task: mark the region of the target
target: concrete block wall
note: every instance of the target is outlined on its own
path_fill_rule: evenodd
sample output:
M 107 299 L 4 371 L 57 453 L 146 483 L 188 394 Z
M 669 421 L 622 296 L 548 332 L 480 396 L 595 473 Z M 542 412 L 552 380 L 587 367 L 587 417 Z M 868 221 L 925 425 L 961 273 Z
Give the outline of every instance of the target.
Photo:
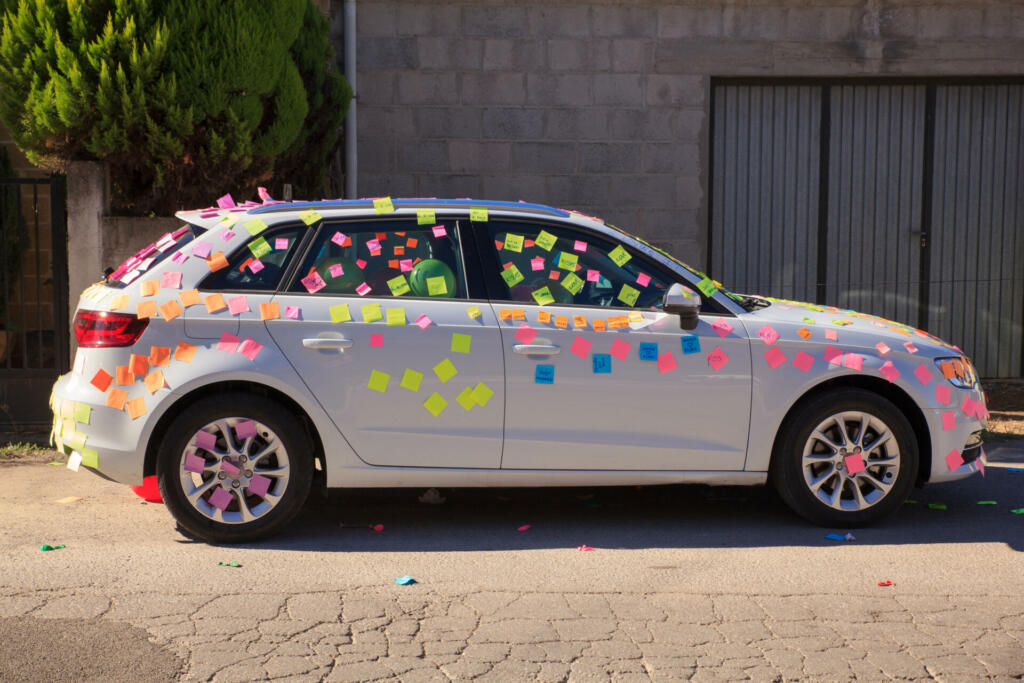
M 920 76 L 1024 74 L 1024 4 L 1018 1 L 858 0 L 631 1 L 359 0 L 357 7 L 359 195 L 446 196 L 537 201 L 594 214 L 654 242 L 700 268 L 706 264 L 710 81 L 719 76 Z M 332 28 L 339 54 L 342 45 L 341 0 L 334 0 Z

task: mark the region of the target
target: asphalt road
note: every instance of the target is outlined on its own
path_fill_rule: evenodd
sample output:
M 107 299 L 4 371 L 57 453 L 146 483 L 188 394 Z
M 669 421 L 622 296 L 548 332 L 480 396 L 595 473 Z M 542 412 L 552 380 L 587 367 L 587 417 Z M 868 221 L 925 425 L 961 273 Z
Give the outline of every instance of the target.
M 86 474 L 36 463 L 0 465 L 0 680 L 323 680 L 459 680 L 480 677 L 493 680 L 837 680 L 858 679 L 1022 680 L 1024 672 L 1024 517 L 1009 510 L 1024 507 L 1024 472 L 989 470 L 988 476 L 923 489 L 887 523 L 854 531 L 855 541 L 838 543 L 788 513 L 765 489 L 688 487 L 592 489 L 448 490 L 441 506 L 419 503 L 420 490 L 347 491 L 312 500 L 286 535 L 254 545 L 214 547 L 180 536 L 163 506 L 143 503 L 129 489 Z M 417 584 L 399 587 L 393 579 L 409 574 Z M 41 553 L 42 543 L 66 547 Z

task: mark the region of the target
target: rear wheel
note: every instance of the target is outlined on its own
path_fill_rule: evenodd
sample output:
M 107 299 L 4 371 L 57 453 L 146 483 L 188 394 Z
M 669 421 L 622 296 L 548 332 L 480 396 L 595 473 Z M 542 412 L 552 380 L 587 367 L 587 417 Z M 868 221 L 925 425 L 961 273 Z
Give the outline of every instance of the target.
M 308 495 L 312 481 L 313 457 L 309 441 L 298 419 L 277 403 L 263 397 L 250 394 L 228 394 L 199 400 L 173 421 L 158 452 L 157 475 L 161 494 L 168 508 L 186 532 L 207 541 L 221 543 L 244 542 L 267 536 L 281 529 L 299 512 Z
M 870 524 L 891 513 L 902 504 L 916 479 L 919 459 L 916 439 L 909 421 L 898 408 L 884 397 L 864 389 L 846 388 L 831 391 L 816 397 L 797 409 L 785 422 L 772 459 L 771 476 L 776 489 L 785 502 L 799 515 L 821 526 L 850 527 Z

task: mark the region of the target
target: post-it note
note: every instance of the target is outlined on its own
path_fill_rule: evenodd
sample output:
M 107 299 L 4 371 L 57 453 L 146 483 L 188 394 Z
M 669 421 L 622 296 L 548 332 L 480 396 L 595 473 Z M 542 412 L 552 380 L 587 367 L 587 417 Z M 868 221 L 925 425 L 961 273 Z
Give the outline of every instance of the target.
M 451 341 L 451 351 L 457 353 L 462 353 L 466 354 L 470 353 L 472 339 L 471 335 L 459 333 L 453 333 Z

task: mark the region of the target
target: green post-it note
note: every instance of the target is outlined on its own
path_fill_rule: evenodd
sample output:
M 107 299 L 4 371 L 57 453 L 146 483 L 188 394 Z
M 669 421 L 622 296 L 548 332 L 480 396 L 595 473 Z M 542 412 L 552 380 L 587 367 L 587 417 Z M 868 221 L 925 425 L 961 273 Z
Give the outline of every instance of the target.
M 521 253 L 523 248 L 524 240 L 523 236 L 512 234 L 506 234 L 503 246 L 504 249 L 509 251 Z
M 91 409 L 89 405 L 81 403 L 76 403 L 74 409 L 73 420 L 78 423 L 89 424 L 91 415 Z
M 372 390 L 377 391 L 385 394 L 389 380 L 389 375 L 385 373 L 376 370 L 372 370 L 367 386 Z
M 475 385 L 472 392 L 473 397 L 477 404 L 481 406 L 485 406 L 493 395 L 494 392 L 488 386 L 481 382 Z
M 584 281 L 574 273 L 568 273 L 561 282 L 561 285 L 572 294 L 575 295 L 581 290 L 584 284 Z
M 440 296 L 448 293 L 445 277 L 441 276 L 435 277 L 427 277 L 426 282 L 429 296 Z
M 432 225 L 436 223 L 435 209 L 417 209 L 417 225 Z
M 573 271 L 576 269 L 578 262 L 578 256 L 576 255 L 565 252 L 561 252 L 558 259 L 558 268 L 566 270 Z
M 330 306 L 329 310 L 332 323 L 346 322 L 351 320 L 351 315 L 347 304 L 338 304 Z
M 406 319 L 405 310 L 401 308 L 395 309 L 386 309 L 386 324 L 389 326 L 404 326 L 406 323 Z
M 82 449 L 81 454 L 82 458 L 81 465 L 92 468 L 98 468 L 98 451 L 91 449 Z
M 473 222 L 488 222 L 488 209 L 481 207 L 471 207 L 470 212 L 470 220 Z
M 244 223 L 244 227 L 252 236 L 256 236 L 268 227 L 265 222 L 258 218 L 254 218 Z
M 248 244 L 248 247 L 255 258 L 260 258 L 273 250 L 264 237 L 260 237 Z
M 307 225 L 311 225 L 322 219 L 322 216 L 316 211 L 311 209 L 299 213 L 298 215 L 301 220 Z
M 524 277 L 517 267 L 513 264 L 502 271 L 501 276 L 508 286 L 511 287 L 521 282 L 525 279 Z
M 447 401 L 437 393 L 435 392 L 423 402 L 423 405 L 435 418 L 439 416 L 447 406 Z
M 467 411 L 471 410 L 477 404 L 473 396 L 473 387 L 465 387 L 459 394 L 455 400 Z
M 543 306 L 554 302 L 555 300 L 550 291 L 549 286 L 544 286 L 532 292 L 532 296 L 539 305 Z
M 434 372 L 443 383 L 448 381 L 455 376 L 458 372 L 451 360 L 446 358 L 442 361 L 433 367 Z
M 471 335 L 459 333 L 453 333 L 451 341 L 451 352 L 470 354 L 471 343 L 472 339 Z
M 709 277 L 706 277 L 697 283 L 697 287 L 706 297 L 713 297 L 717 291 L 717 288 L 714 283 Z
M 557 239 L 555 236 L 543 230 L 535 237 L 535 244 L 545 250 L 550 251 L 555 246 Z
M 385 197 L 373 200 L 373 205 L 377 214 L 381 214 L 394 212 L 394 207 L 390 197 Z
M 400 296 L 410 291 L 410 287 L 406 278 L 404 275 L 400 275 L 387 281 L 387 284 L 393 296 Z
M 640 291 L 627 284 L 623 284 L 622 288 L 617 298 L 629 306 L 634 306 L 638 298 Z
M 621 267 L 623 265 L 631 259 L 631 257 L 627 251 L 621 246 L 616 246 L 607 256 L 617 265 Z
M 400 385 L 403 388 L 410 390 L 414 392 L 418 392 L 423 378 L 423 374 L 417 371 L 410 369 L 405 369 Z
M 383 315 L 381 309 L 380 304 L 369 304 L 361 306 L 361 311 L 364 322 L 368 323 L 383 320 Z

